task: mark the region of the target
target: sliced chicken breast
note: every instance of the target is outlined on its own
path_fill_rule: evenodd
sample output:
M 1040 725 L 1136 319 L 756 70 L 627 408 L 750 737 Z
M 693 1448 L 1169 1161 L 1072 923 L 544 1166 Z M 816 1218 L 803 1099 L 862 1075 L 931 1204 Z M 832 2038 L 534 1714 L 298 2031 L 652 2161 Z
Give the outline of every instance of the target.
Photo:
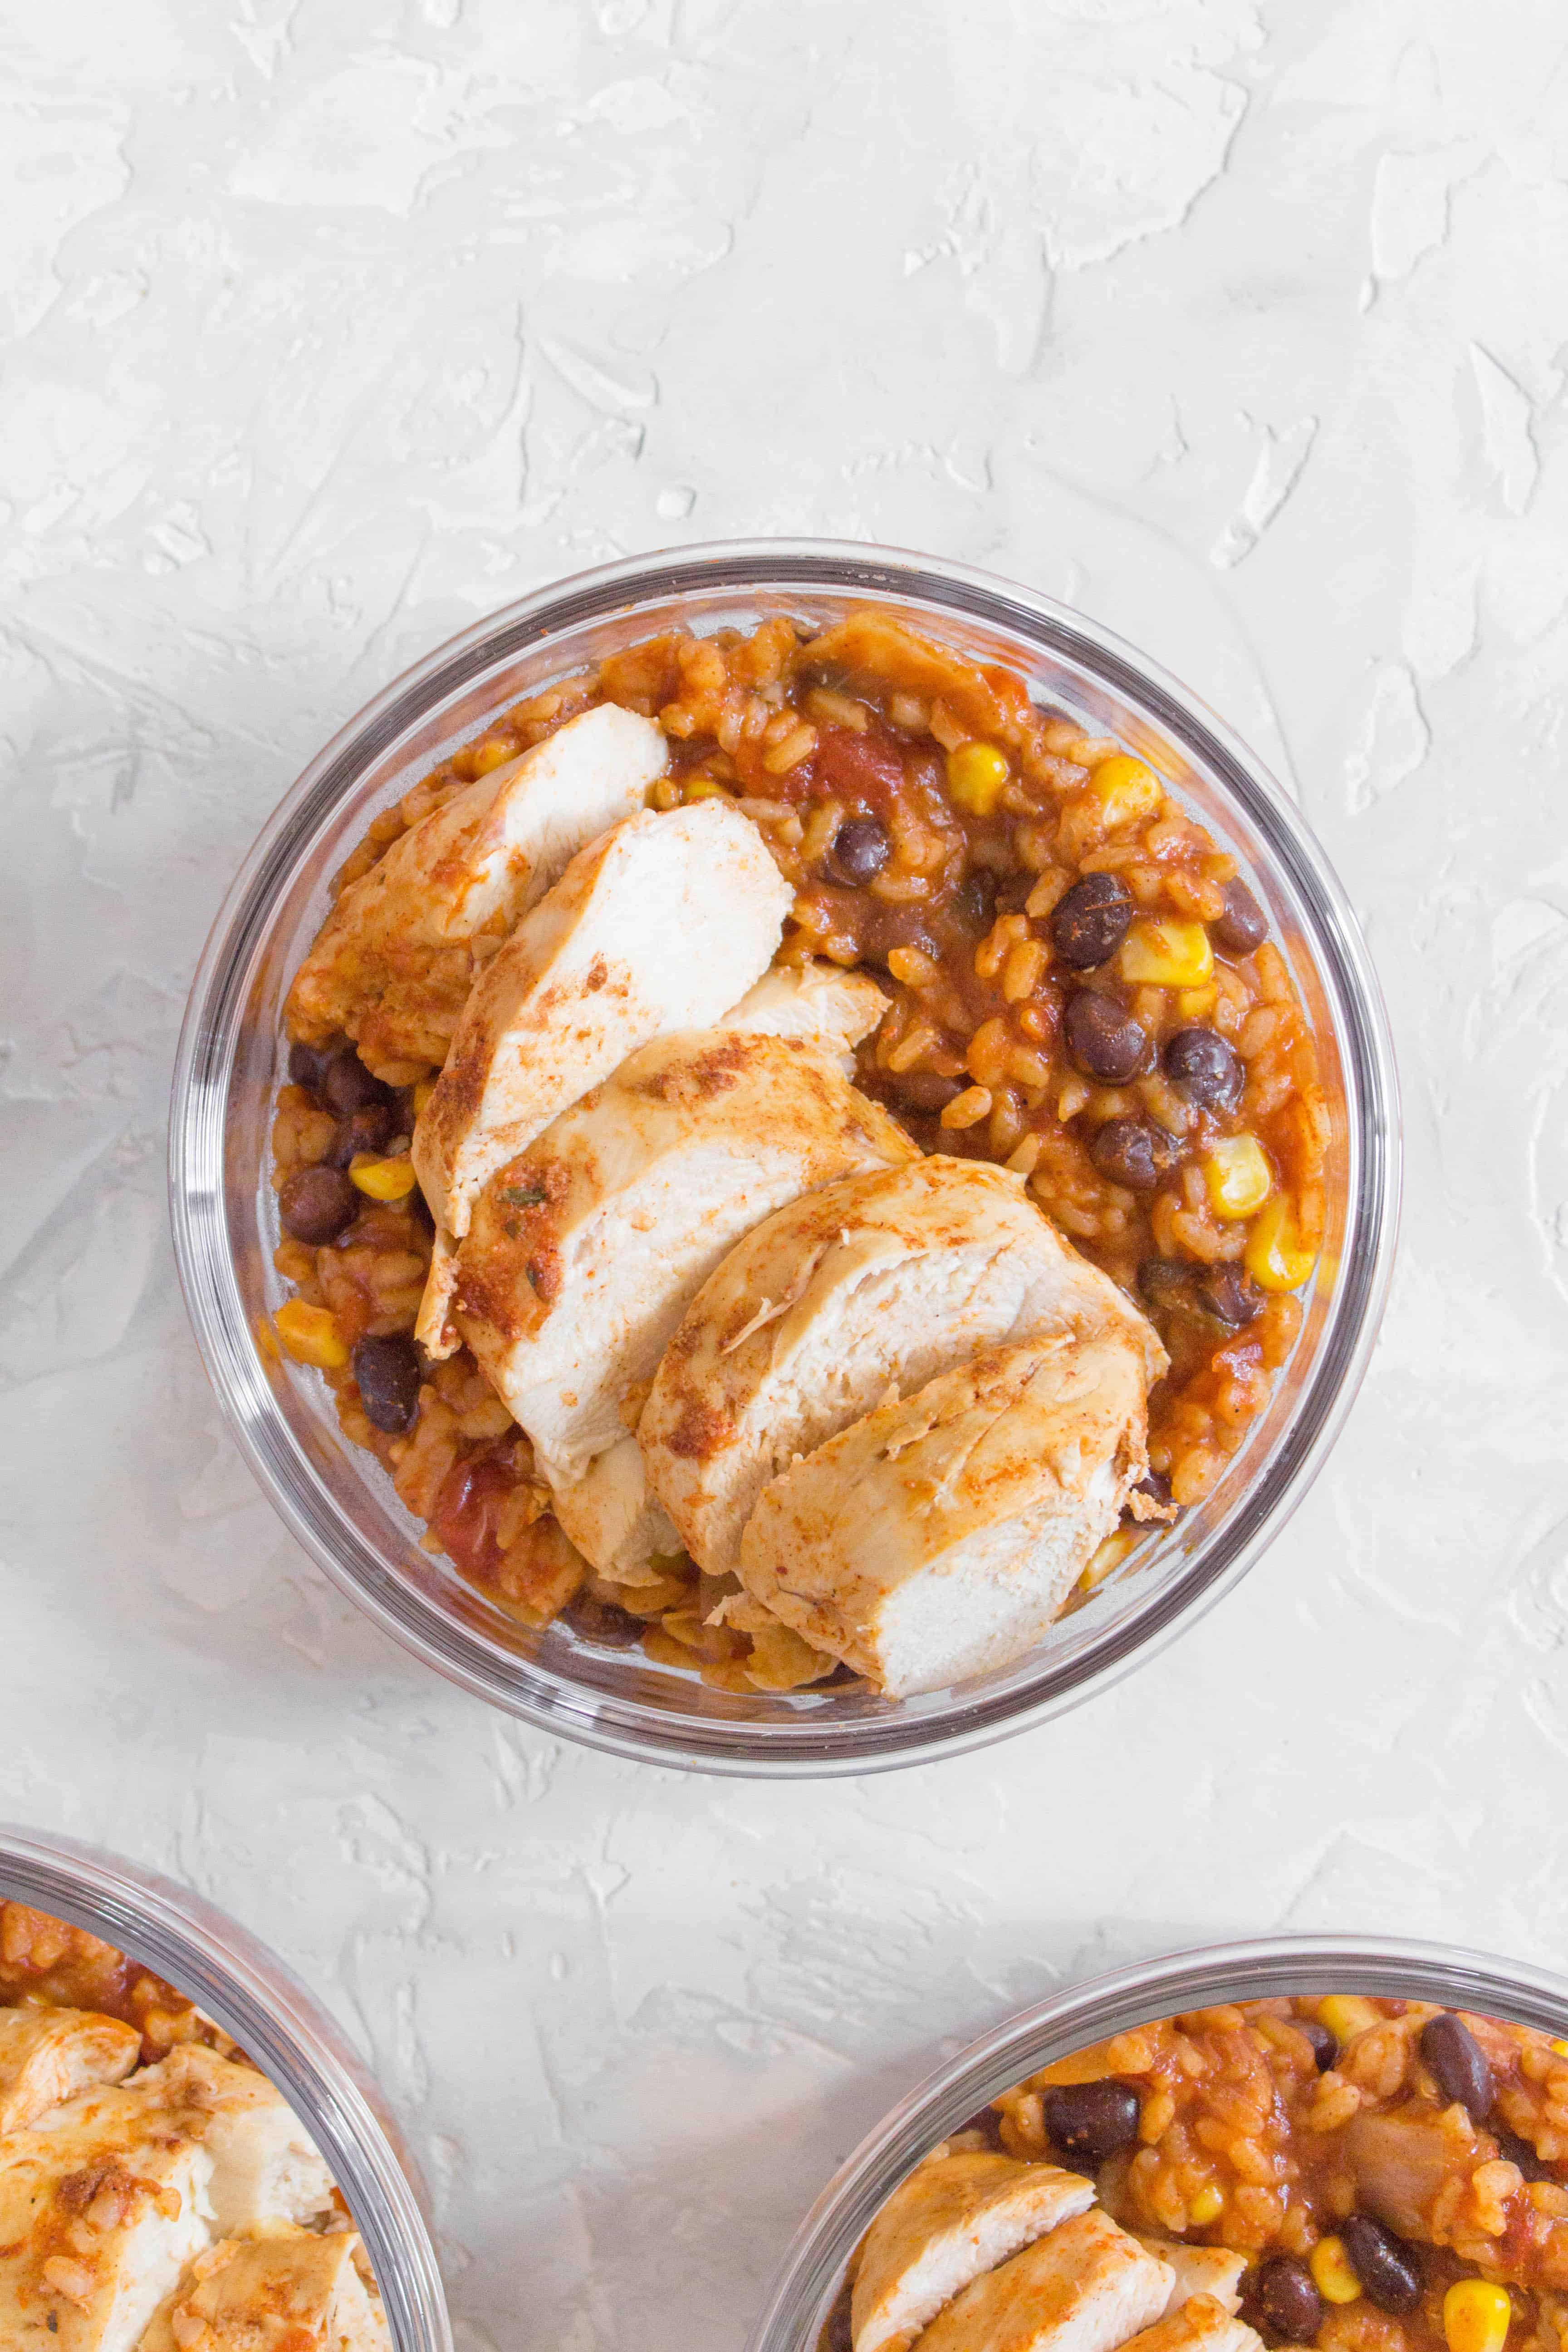
M 1173 2270 L 1174 2282 L 1164 2316 L 1174 2315 L 1190 2297 L 1204 2295 L 1217 2301 L 1226 2312 L 1235 2314 L 1241 2303 L 1241 2282 L 1247 2268 L 1247 2257 L 1225 2248 L 1168 2240 L 1139 2232 L 1139 2240 L 1145 2249 Z
M 699 1294 L 662 1360 L 637 1431 L 651 1484 L 697 1562 L 713 1575 L 738 1570 L 742 1529 L 764 1486 L 800 1455 L 812 1452 L 894 1391 L 906 1395 L 984 1348 L 1059 1333 L 1120 1328 L 1137 1338 L 1151 1383 L 1167 1364 L 1158 1335 L 1110 1279 L 1079 1255 L 1027 1199 L 1021 1178 L 985 1162 L 935 1157 L 831 1183 L 778 1211 L 738 1243 Z
M 211 2158 L 199 2140 L 132 2086 L 95 2089 L 52 2109 L 37 2125 L 0 2139 L 0 2344 L 8 2352 L 134 2352 L 152 2316 L 209 2238 Z
M 1232 2308 L 1214 2294 L 1198 2290 L 1182 2297 L 1179 2285 L 1171 2297 L 1173 2306 L 1159 2321 L 1131 2338 L 1121 2352 L 1263 2352 L 1262 2339 L 1251 2327 L 1234 2315 Z M 1188 2252 L 1205 2251 L 1194 2248 L 1174 2250 Z
M 846 1054 L 876 1028 L 887 1010 L 889 1000 L 869 975 L 838 966 L 824 959 L 814 959 L 801 965 L 771 968 L 725 1016 L 720 1026 L 813 1040 L 829 1049 Z
M 459 1255 L 455 1321 L 500 1394 L 532 1441 L 541 1467 L 560 1497 L 587 1475 L 597 1458 L 618 1447 L 622 1517 L 638 1515 L 641 1466 L 623 1448 L 661 1353 L 698 1288 L 741 1234 L 787 1199 L 850 1171 L 895 1164 L 915 1157 L 915 1147 L 887 1115 L 849 1084 L 834 1058 L 812 1044 L 773 1035 L 718 1030 L 682 1034 L 646 1047 L 562 1117 L 484 1190 Z M 566 1500 L 562 1521 L 596 1567 L 605 1568 Z
M 374 867 L 343 890 L 291 985 L 286 1013 L 292 1035 L 315 1043 L 346 1031 L 372 1066 L 443 1060 L 478 968 L 522 916 L 563 874 L 575 851 L 642 806 L 647 787 L 667 765 L 667 741 L 653 721 L 608 704 L 584 711 L 539 745 L 457 793 L 395 841 Z
M 1152 2323 L 1167 2299 L 1172 2273 L 1098 2208 L 1064 2222 L 962 2290 L 920 2337 L 920 2352 L 1111 2352 Z
M 773 967 L 715 1026 L 809 1040 L 842 1056 L 846 1075 L 852 1075 L 852 1047 L 878 1024 L 888 1002 L 874 981 L 823 960 L 812 960 L 803 966 Z M 461 1341 L 449 1310 L 457 1279 L 457 1244 L 451 1235 L 438 1230 L 415 1336 L 431 1356 L 441 1359 L 455 1353 Z M 664 1549 L 679 1549 L 679 1540 L 666 1522 Z M 597 1495 L 583 1505 L 597 1517 L 605 1505 Z M 623 1496 L 626 1490 L 623 1480 L 616 1485 L 616 1494 Z
M 173 2115 L 205 2146 L 213 2164 L 209 2193 L 216 2226 L 225 2234 L 326 2220 L 333 2210 L 333 2184 L 326 2164 L 291 2108 L 266 2076 L 198 2044 L 184 2044 L 137 2077 L 132 2088 Z
M 659 1580 L 662 1561 L 679 1559 L 683 1549 L 679 1535 L 649 1488 L 637 1440 L 627 1433 L 594 1458 L 579 1478 L 558 1475 L 552 1491 L 554 1513 L 570 1541 L 605 1578 L 626 1585 L 647 1584 Z
M 1091 2179 L 1046 2165 L 1025 2164 L 990 2152 L 937 2156 L 918 2166 L 882 2207 L 862 2243 L 850 2311 L 855 2352 L 900 2352 L 962 2289 L 1028 2243 L 1093 2205 L 1096 2191 Z
M 763 974 L 777 946 L 792 895 L 755 826 L 727 803 L 710 799 L 669 812 L 634 814 L 578 853 L 559 882 L 521 921 L 468 997 L 444 1069 L 416 1124 L 411 1154 L 437 1224 L 460 1239 L 467 1233 L 474 1200 L 490 1175 L 530 1144 L 553 1118 L 650 1038 L 717 1021 Z
M 988 1351 L 857 1422 L 765 1486 L 742 1537 L 741 1572 L 746 1590 L 816 1647 L 840 1657 L 895 1698 L 946 1686 L 1011 1662 L 1040 1640 L 1147 1466 L 1144 1368 L 1142 1350 L 1124 1331 L 1112 1328 L 1083 1340 L 1063 1336 Z
M 140 2352 L 385 2352 L 388 2333 L 379 2301 L 368 2292 L 355 2265 L 359 2242 L 352 2231 L 325 2235 L 299 2231 L 251 2240 L 225 2239 L 199 2256 L 147 2331 Z
M 121 2021 L 98 2013 L 66 2008 L 0 2009 L 0 2134 L 25 2128 L 47 2111 L 95 2085 L 120 2083 L 136 2064 L 141 2044 L 138 2031 Z

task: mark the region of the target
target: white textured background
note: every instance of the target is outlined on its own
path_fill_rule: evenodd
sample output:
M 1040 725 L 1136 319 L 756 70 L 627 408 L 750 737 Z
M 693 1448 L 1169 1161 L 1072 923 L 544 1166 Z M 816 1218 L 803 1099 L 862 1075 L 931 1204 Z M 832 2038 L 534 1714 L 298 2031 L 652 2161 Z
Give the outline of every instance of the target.
M 0 12 L 0 287 L 12 341 L 0 374 L 1 748 L 0 1379 L 5 1385 L 0 1811 L 107 1841 L 198 1884 L 282 1949 L 371 2053 L 435 2178 L 463 2352 L 728 2352 L 826 2169 L 937 2053 L 1064 1978 L 1213 1932 L 1292 1926 L 1428 1932 L 1562 1964 L 1568 1916 L 1568 20 L 1557 0 L 57 0 Z M 317 745 L 405 662 L 490 606 L 584 563 L 666 541 L 778 530 L 885 539 L 985 563 L 1084 604 L 1197 685 L 1289 777 L 1369 924 L 1403 1055 L 1409 1168 L 1402 1273 L 1364 1396 L 1312 1501 L 1243 1590 L 1159 1663 L 1057 1728 L 931 1771 L 784 1790 L 681 1779 L 552 1747 L 446 1689 L 363 1624 L 283 1537 L 227 1442 L 186 1331 L 165 1232 L 161 1169 L 167 1075 L 189 970 L 226 878 L 262 818 Z

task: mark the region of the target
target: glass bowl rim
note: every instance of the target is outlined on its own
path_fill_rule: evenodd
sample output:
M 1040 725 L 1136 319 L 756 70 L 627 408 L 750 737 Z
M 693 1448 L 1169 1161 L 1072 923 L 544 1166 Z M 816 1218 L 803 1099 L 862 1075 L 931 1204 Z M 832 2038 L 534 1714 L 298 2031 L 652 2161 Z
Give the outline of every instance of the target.
M 1096 621 L 1019 583 L 914 551 L 830 541 L 759 539 L 655 551 L 552 582 L 467 627 L 402 673 L 348 721 L 307 766 L 262 828 L 217 911 L 192 982 L 170 1097 L 169 1193 L 176 1265 L 196 1342 L 229 1429 L 268 1501 L 319 1568 L 396 1642 L 459 1686 L 545 1731 L 617 1756 L 739 1778 L 816 1778 L 892 1769 L 970 1751 L 1048 1720 L 1105 1689 L 1192 1625 L 1244 1576 L 1289 1517 L 1326 1458 L 1362 1382 L 1387 1298 L 1397 1234 L 1401 1161 L 1397 1078 L 1386 1013 L 1363 939 L 1339 882 L 1304 818 L 1259 760 L 1194 694 Z M 219 1041 L 232 1035 L 247 970 L 303 846 L 363 768 L 419 717 L 506 656 L 646 599 L 731 588 L 739 594 L 815 588 L 831 593 L 921 599 L 936 613 L 979 621 L 1065 663 L 1150 717 L 1234 798 L 1310 918 L 1313 963 L 1336 1025 L 1352 1119 L 1352 1188 L 1343 1289 L 1290 1416 L 1227 1514 L 1162 1589 L 1113 1626 L 1089 1654 L 1026 1687 L 966 1702 L 960 1686 L 942 1717 L 888 1716 L 833 1727 L 830 1710 L 767 1725 L 686 1715 L 572 1684 L 487 1641 L 331 1520 L 323 1489 L 282 1432 L 280 1413 L 242 1412 L 237 1371 L 255 1345 L 236 1296 L 225 1234 L 222 1166 L 194 1165 L 193 1104 L 223 1066 Z
M 828 2294 L 876 2211 L 921 2157 L 994 2096 L 1054 2060 L 1137 2024 L 1233 2000 L 1342 1990 L 1419 2000 L 1442 1989 L 1446 2005 L 1568 2034 L 1568 1979 L 1531 1964 L 1425 1939 L 1300 1934 L 1230 1940 L 1174 1950 L 1086 1979 L 1012 2014 L 929 2074 L 887 2113 L 837 2169 L 811 2206 L 776 2269 L 743 2352 L 814 2352 Z
M 61 1834 L 0 1821 L 0 1899 L 16 1900 L 100 1936 L 173 1984 L 228 2032 L 273 2082 L 310 2133 L 350 2207 L 381 2289 L 395 2352 L 453 2352 L 449 2312 L 426 2211 L 426 2189 L 369 2070 L 349 2046 L 343 2030 L 272 1949 L 206 1896 L 117 1853 Z

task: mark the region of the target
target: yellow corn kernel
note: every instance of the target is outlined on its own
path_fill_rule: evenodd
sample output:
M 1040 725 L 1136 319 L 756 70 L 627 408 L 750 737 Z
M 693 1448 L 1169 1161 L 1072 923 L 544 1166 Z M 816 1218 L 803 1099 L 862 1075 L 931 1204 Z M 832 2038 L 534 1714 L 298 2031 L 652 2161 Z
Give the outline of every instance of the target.
M 1302 1245 L 1294 1204 L 1289 1195 L 1280 1192 L 1266 1202 L 1247 1238 L 1244 1264 L 1255 1281 L 1267 1291 L 1284 1293 L 1298 1290 L 1310 1276 L 1315 1262 L 1315 1253 Z
M 1091 772 L 1089 789 L 1099 801 L 1108 830 L 1147 821 L 1158 814 L 1164 795 L 1158 779 L 1142 761 L 1121 752 L 1097 762 Z
M 1336 2236 L 1328 2236 L 1319 2241 L 1310 2253 L 1309 2265 L 1314 2282 L 1326 2301 L 1337 2305 L 1348 2305 L 1361 2298 L 1363 2290 L 1348 2257 L 1342 2240 Z
M 1205 1020 L 1215 1009 L 1218 993 L 1216 985 L 1211 983 L 1204 987 L 1185 989 L 1179 992 L 1176 999 L 1178 1013 L 1184 1021 Z
M 393 1202 L 405 1198 L 413 1190 L 416 1180 L 412 1160 L 406 1156 L 381 1159 L 369 1155 L 355 1155 L 347 1172 L 355 1187 L 371 1198 L 382 1202 Z
M 711 777 L 698 775 L 688 781 L 683 787 L 683 800 L 686 804 L 710 799 L 728 800 L 731 796 L 722 785 Z
M 1318 2005 L 1318 2017 L 1342 2045 L 1359 2034 L 1383 2023 L 1383 2015 L 1369 2000 L 1360 1996 L 1331 1995 L 1321 2000 Z
M 477 775 L 483 775 L 493 772 L 517 756 L 515 747 L 493 740 L 483 745 L 476 756 L 474 764 Z
M 1568 2040 L 1561 2039 L 1553 2039 L 1550 2045 L 1553 2052 L 1562 2056 L 1568 2057 Z
M 1091 1557 L 1079 1580 L 1081 1589 L 1088 1592 L 1095 1590 L 1130 1553 L 1138 1538 L 1135 1530 L 1118 1529 L 1102 1540 Z
M 1235 1221 L 1248 1218 L 1266 1202 L 1273 1184 L 1268 1164 L 1255 1137 L 1246 1132 L 1215 1140 L 1203 1158 L 1201 1167 L 1211 1209 L 1221 1220 Z
M 1192 2199 L 1188 2209 L 1190 2224 L 1194 2227 L 1205 2227 L 1216 2220 L 1223 2210 L 1225 2201 L 1223 2191 L 1215 2185 L 1211 2183 L 1199 2189 Z
M 350 1352 L 331 1311 L 293 1298 L 278 1310 L 273 1325 L 282 1347 L 294 1360 L 326 1370 L 335 1370 L 348 1363 Z
M 972 815 L 983 817 L 993 814 L 1010 773 L 1006 756 L 994 745 L 978 740 L 963 742 L 947 755 L 946 774 L 950 795 L 958 807 Z
M 413 1091 L 413 1105 L 416 1118 L 423 1114 L 435 1090 L 437 1080 L 432 1076 L 417 1081 Z
M 1502 2352 L 1511 2319 L 1511 2302 L 1506 2287 L 1480 2278 L 1464 2278 L 1449 2287 L 1443 2301 L 1443 2327 L 1449 2352 Z
M 1208 931 L 1202 922 L 1173 917 L 1144 917 L 1134 922 L 1119 953 L 1121 976 L 1132 985 L 1147 984 L 1183 990 L 1201 988 L 1211 981 L 1215 968 Z

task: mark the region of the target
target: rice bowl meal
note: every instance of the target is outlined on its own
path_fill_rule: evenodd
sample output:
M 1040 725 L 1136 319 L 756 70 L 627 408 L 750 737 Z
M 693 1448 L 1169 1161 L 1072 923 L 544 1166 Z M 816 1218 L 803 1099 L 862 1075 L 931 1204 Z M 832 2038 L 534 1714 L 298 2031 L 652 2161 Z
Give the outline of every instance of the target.
M 949 1686 L 1020 1656 L 1112 1575 L 1141 1536 L 1202 1501 L 1243 1445 L 1295 1343 L 1324 1227 L 1329 1117 L 1312 1035 L 1285 961 L 1244 876 L 1144 761 L 1031 699 L 1026 685 L 868 606 L 823 628 L 775 615 L 748 631 L 662 632 L 520 701 L 371 823 L 288 996 L 289 1071 L 272 1121 L 277 1267 L 292 1292 L 257 1339 L 327 1381 L 345 1435 L 379 1459 L 431 1549 L 519 1621 L 645 1655 L 731 1693 L 866 1685 L 893 1698 Z
M 1138 2026 L 1047 2065 L 1000 2096 L 915 2166 L 881 2206 L 856 2252 L 821 2338 L 820 2352 L 1220 2352 L 1313 2344 L 1322 2352 L 1560 2352 L 1568 2330 L 1568 2045 L 1533 2028 L 1411 2000 L 1335 1994 L 1225 2003 Z
M 343 2200 L 310 2137 L 267 2076 L 180 1992 L 93 1935 L 17 1902 L 0 1901 L 0 2340 L 10 2352 L 390 2352 L 387 2323 L 369 2262 Z

